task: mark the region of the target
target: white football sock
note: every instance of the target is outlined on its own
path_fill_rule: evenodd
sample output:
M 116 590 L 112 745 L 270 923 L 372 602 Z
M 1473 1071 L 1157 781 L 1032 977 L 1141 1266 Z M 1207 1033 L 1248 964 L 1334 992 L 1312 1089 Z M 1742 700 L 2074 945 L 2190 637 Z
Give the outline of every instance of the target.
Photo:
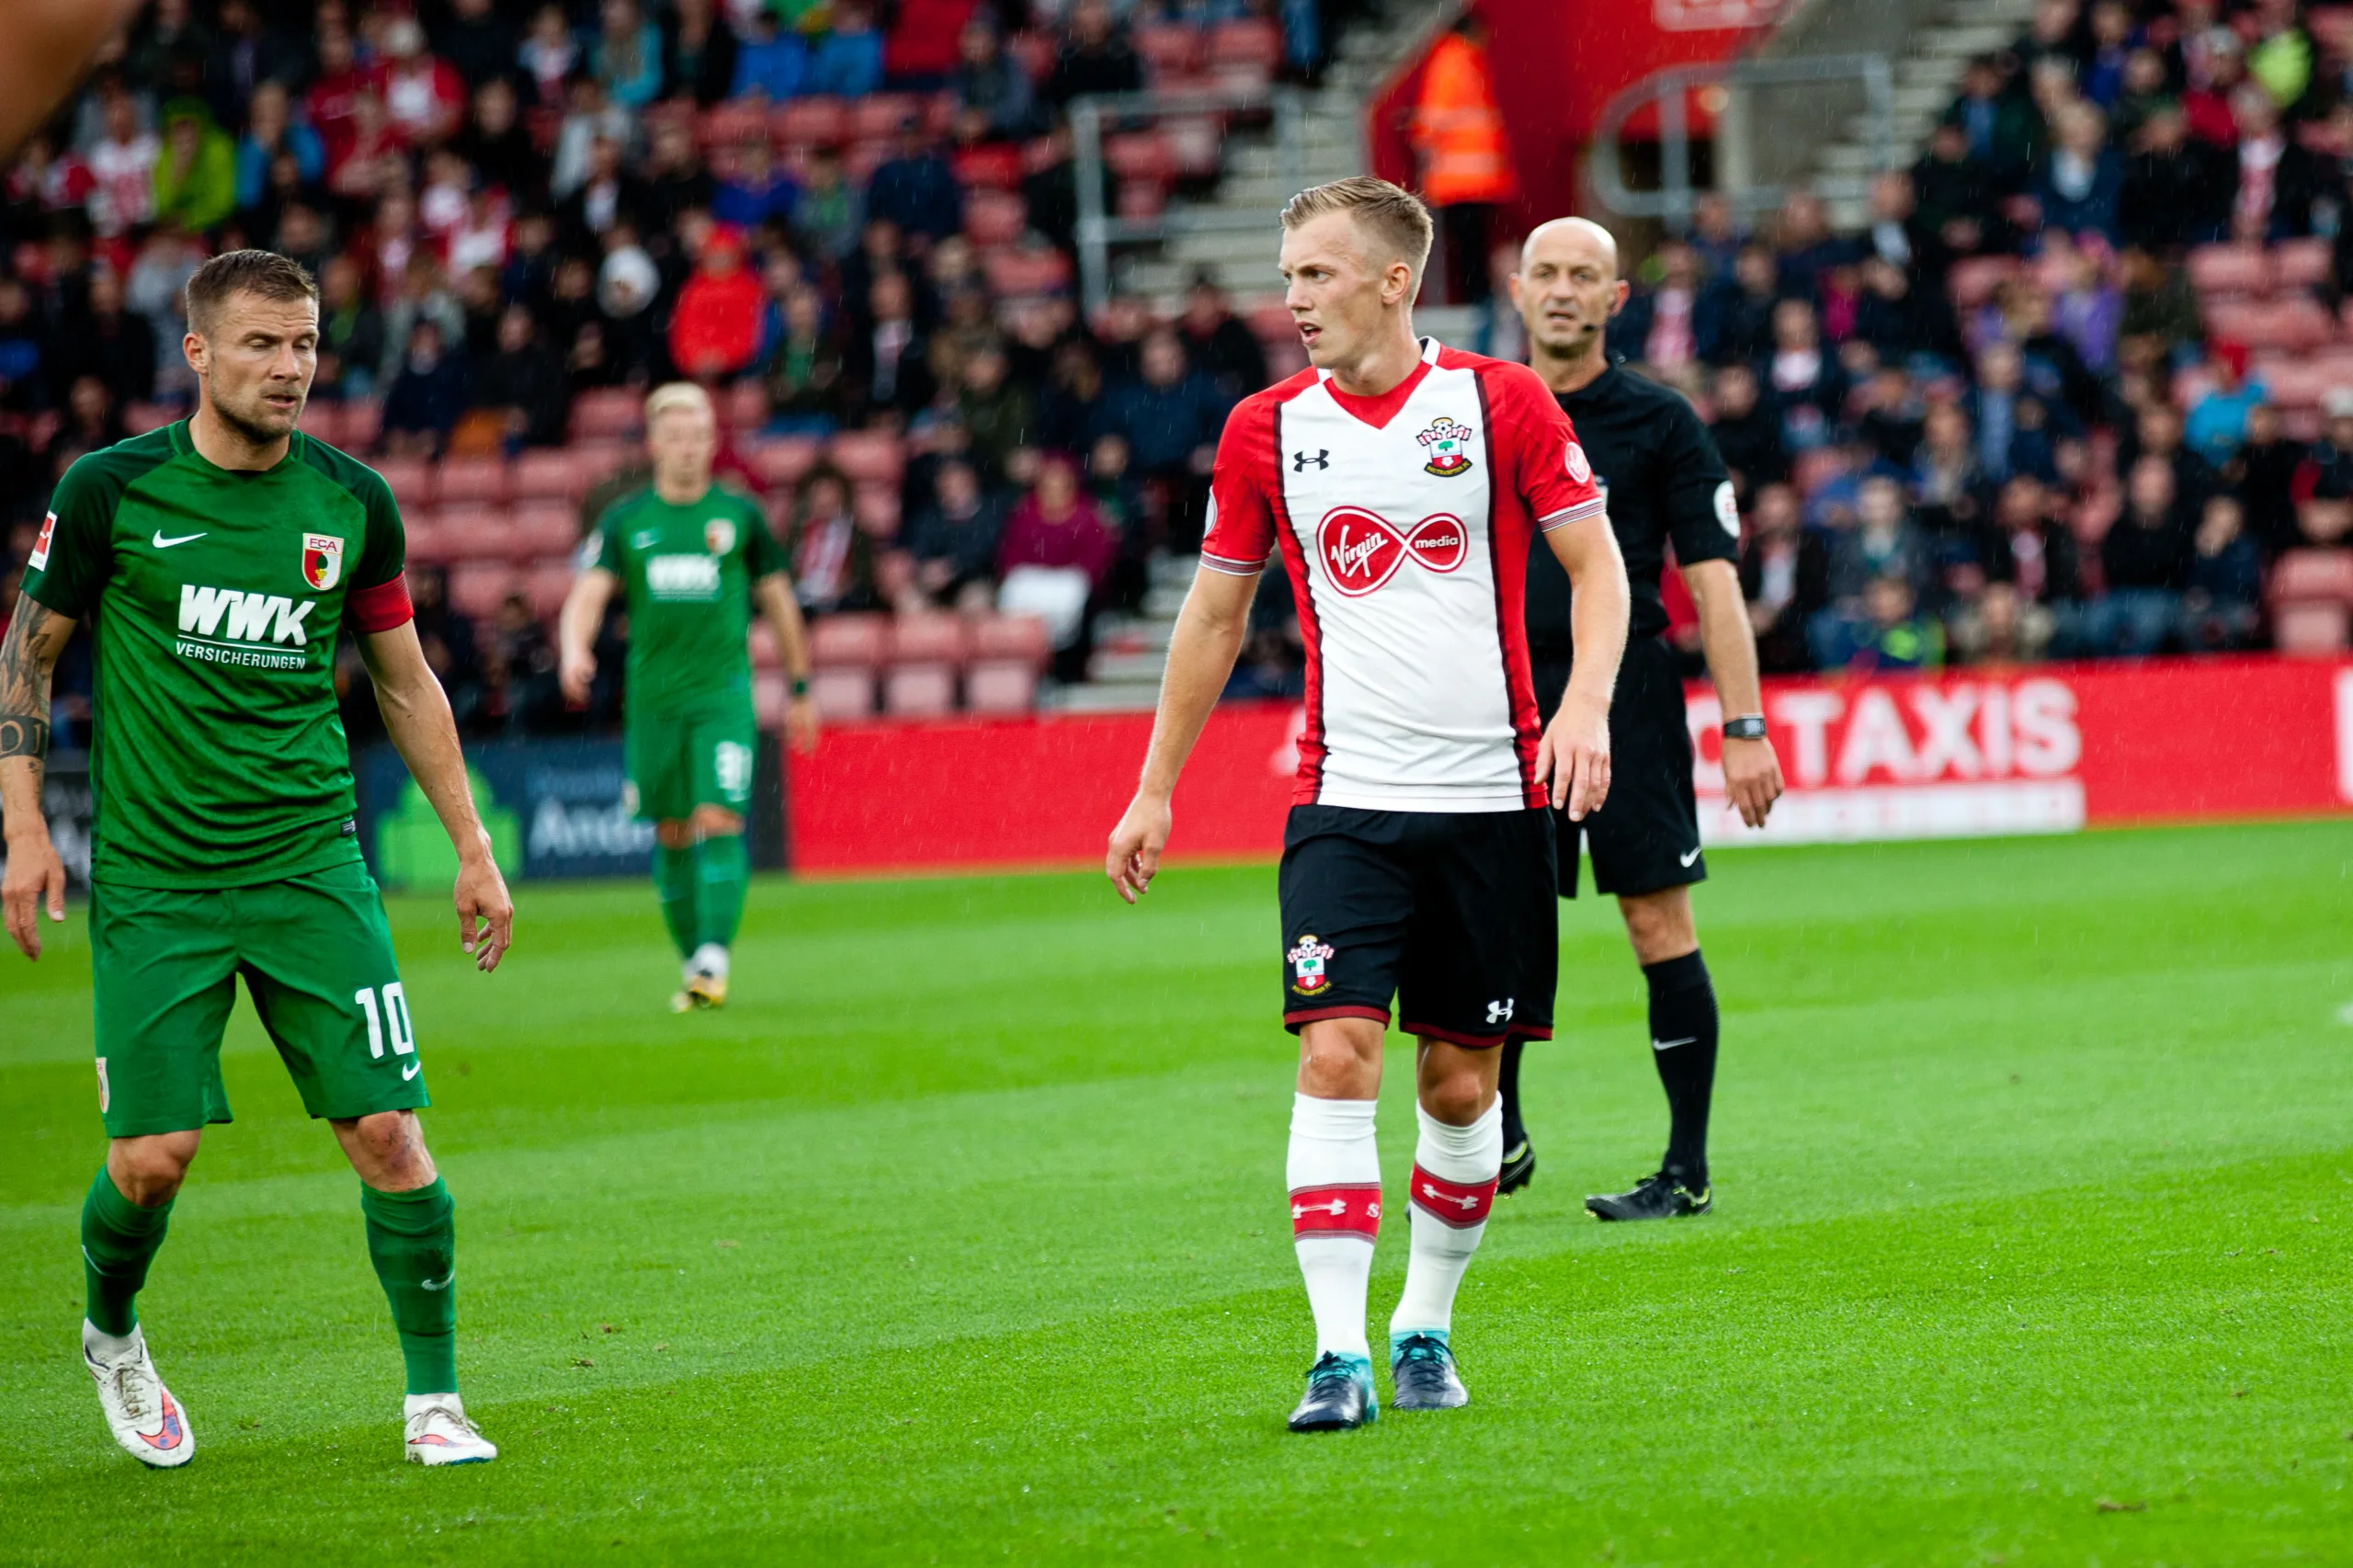
M 1467 1127 L 1441 1123 L 1417 1106 L 1419 1133 L 1409 1204 L 1410 1235 L 1408 1269 L 1403 1294 L 1391 1321 L 1392 1338 L 1415 1331 L 1450 1331 L 1451 1309 L 1461 1279 L 1482 1237 L 1499 1175 L 1503 1148 L 1500 1099 Z
M 117 1336 L 97 1329 L 86 1317 L 83 1325 L 82 1339 L 85 1350 L 100 1363 L 110 1365 L 135 1351 L 142 1338 L 141 1330 L 136 1324 L 129 1335 Z
M 464 1412 L 461 1399 L 456 1392 L 439 1393 L 410 1394 L 404 1395 L 404 1420 L 411 1419 L 426 1410 L 438 1406 L 449 1408 L 462 1417 Z
M 715 942 L 705 942 L 698 947 L 688 961 L 688 973 L 707 975 L 723 981 L 728 978 L 730 956 L 728 948 Z
M 1367 1293 L 1381 1208 L 1379 1155 L 1374 1132 L 1377 1101 L 1321 1099 L 1299 1093 L 1295 1097 L 1286 1168 L 1297 1255 L 1316 1325 L 1318 1355 L 1332 1353 L 1370 1358 L 1366 1328 Z

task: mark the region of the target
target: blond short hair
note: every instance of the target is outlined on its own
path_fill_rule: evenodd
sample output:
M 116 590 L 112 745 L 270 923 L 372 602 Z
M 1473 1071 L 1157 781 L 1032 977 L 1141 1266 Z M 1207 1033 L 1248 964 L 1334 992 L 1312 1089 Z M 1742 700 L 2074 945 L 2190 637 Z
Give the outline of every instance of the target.
M 710 398 L 703 388 L 692 382 L 677 381 L 660 385 L 647 396 L 643 407 L 645 424 L 650 427 L 661 415 L 672 412 L 690 412 L 716 417 Z
M 1429 210 L 1417 196 L 1388 181 L 1361 175 L 1311 187 L 1295 194 L 1281 210 L 1280 220 L 1285 230 L 1293 230 L 1316 218 L 1332 213 L 1348 213 L 1377 247 L 1405 262 L 1417 280 L 1421 276 L 1433 243 L 1434 226 Z

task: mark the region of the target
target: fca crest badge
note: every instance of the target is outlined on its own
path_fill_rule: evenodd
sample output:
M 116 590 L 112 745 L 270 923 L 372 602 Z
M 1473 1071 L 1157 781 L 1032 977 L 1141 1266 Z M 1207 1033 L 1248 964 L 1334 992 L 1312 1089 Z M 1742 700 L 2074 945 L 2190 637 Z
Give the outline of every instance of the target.
M 1293 453 L 1294 473 L 1303 472 L 1312 462 L 1319 471 L 1329 469 L 1328 449 L 1320 449 L 1312 458 L 1302 450 Z
M 1472 464 L 1466 449 L 1474 433 L 1471 428 L 1443 415 L 1418 434 L 1417 441 L 1430 451 L 1430 457 L 1424 466 L 1427 472 L 1442 477 L 1452 477 L 1467 472 Z

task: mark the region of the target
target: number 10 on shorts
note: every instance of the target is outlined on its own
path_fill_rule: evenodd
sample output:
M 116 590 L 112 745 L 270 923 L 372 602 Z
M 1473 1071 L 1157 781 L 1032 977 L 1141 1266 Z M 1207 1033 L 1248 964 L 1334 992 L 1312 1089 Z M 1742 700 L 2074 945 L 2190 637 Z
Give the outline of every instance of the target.
M 364 987 L 355 993 L 355 1000 L 366 1017 L 371 1060 L 383 1057 L 387 1025 L 394 1055 L 414 1055 L 415 1046 L 413 1028 L 402 983 L 395 982 L 381 987 L 381 1006 L 377 990 Z

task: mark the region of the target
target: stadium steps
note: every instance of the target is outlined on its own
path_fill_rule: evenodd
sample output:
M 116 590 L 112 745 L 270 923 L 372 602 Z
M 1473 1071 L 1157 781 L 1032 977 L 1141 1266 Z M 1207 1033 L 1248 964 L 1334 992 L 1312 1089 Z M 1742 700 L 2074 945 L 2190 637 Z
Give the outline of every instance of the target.
M 2031 18 L 2035 0 L 1951 0 L 1928 22 L 1912 30 L 1904 52 L 1894 61 L 1893 128 L 1895 166 L 1907 167 L 1921 154 L 1929 133 L 1956 93 L 1969 59 L 2006 47 Z M 1880 163 L 1876 123 L 1868 112 L 1848 118 L 1837 137 L 1816 152 L 1813 174 L 1829 189 L 1842 193 L 1826 201 L 1832 226 L 1849 232 L 1869 222 L 1868 200 L 1861 193 Z
M 1175 619 L 1197 568 L 1198 558 L 1191 555 L 1159 556 L 1151 561 L 1149 587 L 1141 614 L 1101 616 L 1097 626 L 1097 647 L 1086 682 L 1063 687 L 1043 699 L 1041 706 L 1074 712 L 1148 711 L 1156 705 Z

